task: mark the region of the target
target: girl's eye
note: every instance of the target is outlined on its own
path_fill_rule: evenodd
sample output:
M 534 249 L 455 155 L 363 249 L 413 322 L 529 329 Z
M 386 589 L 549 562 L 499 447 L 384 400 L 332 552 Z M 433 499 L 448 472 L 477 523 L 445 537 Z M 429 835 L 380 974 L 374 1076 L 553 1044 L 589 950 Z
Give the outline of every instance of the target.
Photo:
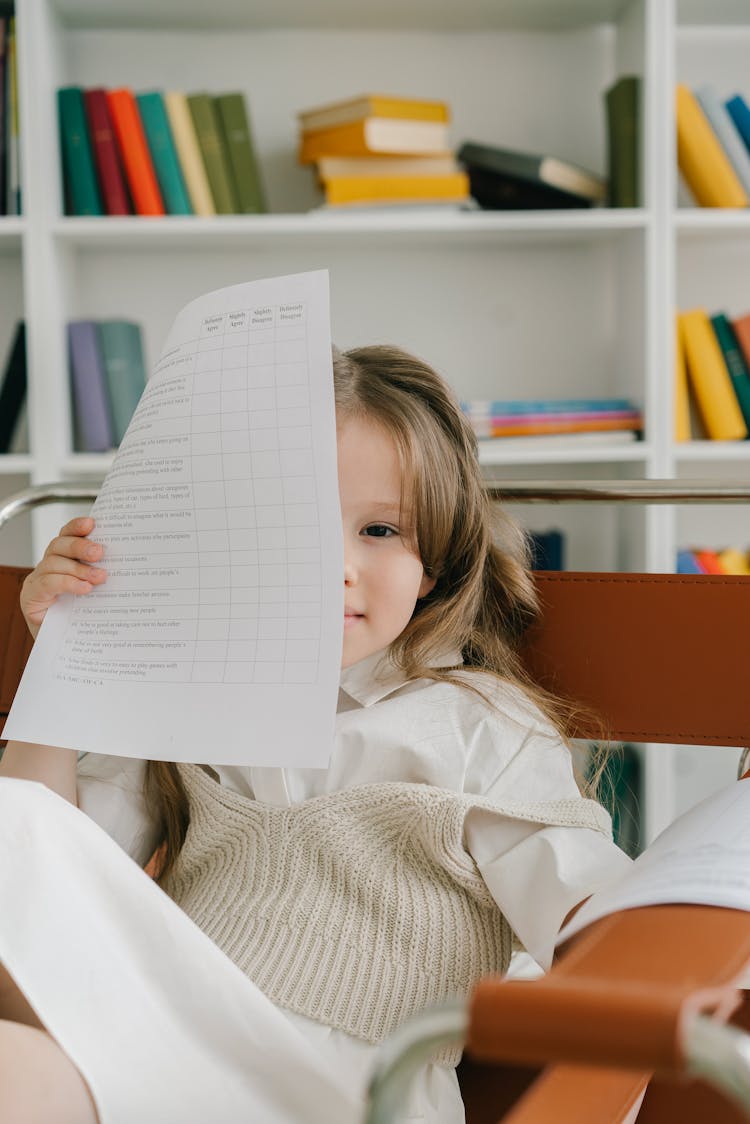
M 372 524 L 363 528 L 362 534 L 370 537 L 383 538 L 398 534 L 397 530 L 387 525 L 381 524 Z

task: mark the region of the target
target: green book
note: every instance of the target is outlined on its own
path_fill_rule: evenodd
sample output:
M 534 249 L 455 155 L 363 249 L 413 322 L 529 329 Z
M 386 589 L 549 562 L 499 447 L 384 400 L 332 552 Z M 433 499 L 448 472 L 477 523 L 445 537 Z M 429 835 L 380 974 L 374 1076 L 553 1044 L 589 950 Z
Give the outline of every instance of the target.
M 750 433 L 750 370 L 747 365 L 732 324 L 724 313 L 720 313 L 711 317 L 711 324 L 722 352 L 731 381 L 744 421 Z
M 84 105 L 83 89 L 79 87 L 64 87 L 57 90 L 58 114 L 66 214 L 77 215 L 103 215 L 103 208 L 93 158 Z
M 124 320 L 107 320 L 98 323 L 98 332 L 112 419 L 114 442 L 120 445 L 145 386 L 146 378 L 140 325 Z
M 641 79 L 635 75 L 624 75 L 606 91 L 605 98 L 607 124 L 609 193 L 608 205 L 612 207 L 637 207 L 641 205 L 640 171 L 640 115 Z
M 213 97 L 205 93 L 187 95 L 187 99 L 204 163 L 217 214 L 238 213 L 238 202 L 235 196 L 232 182 L 228 155 L 225 150 L 219 118 Z
M 193 213 L 167 116 L 162 94 L 156 91 L 136 94 L 137 106 L 167 213 L 184 215 Z
M 264 213 L 267 209 L 254 148 L 244 96 L 240 93 L 225 93 L 214 98 L 222 130 L 223 139 L 228 156 L 239 212 L 244 213 Z

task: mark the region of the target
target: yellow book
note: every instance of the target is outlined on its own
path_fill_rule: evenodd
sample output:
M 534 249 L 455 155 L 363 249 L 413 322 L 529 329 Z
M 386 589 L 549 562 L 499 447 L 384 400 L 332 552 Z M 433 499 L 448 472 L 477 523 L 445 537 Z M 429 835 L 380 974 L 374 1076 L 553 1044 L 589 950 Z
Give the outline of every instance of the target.
M 345 176 L 329 178 L 324 184 L 327 203 L 336 205 L 354 203 L 420 202 L 424 201 L 461 202 L 469 198 L 469 179 L 466 173 L 460 171 L 445 175 L 419 176 Z
M 690 441 L 692 436 L 691 429 L 687 371 L 681 335 L 679 321 L 675 325 L 675 371 L 674 394 L 674 422 L 675 426 L 674 441 L 679 442 Z
M 216 210 L 186 95 L 181 92 L 172 91 L 164 94 L 164 102 L 178 157 L 193 211 L 197 215 L 214 215 Z
M 745 576 L 750 575 L 750 563 L 746 553 L 736 548 L 728 548 L 718 552 L 718 558 L 722 567 L 727 574 Z
M 307 132 L 331 127 L 359 120 L 366 117 L 400 118 L 447 123 L 450 119 L 450 112 L 446 102 L 424 99 L 408 98 L 379 94 L 366 94 L 360 96 L 300 112 L 298 118 L 301 130 Z
M 364 156 L 370 154 L 397 155 L 429 155 L 442 154 L 449 148 L 447 124 L 439 122 L 372 117 L 331 128 L 303 134 L 300 144 L 299 163 L 312 163 L 324 156 Z
M 680 171 L 699 205 L 709 207 L 747 207 L 750 201 L 723 148 L 696 99 L 688 87 L 683 84 L 677 84 L 676 97 L 677 154 Z
M 319 181 L 324 182 L 331 178 L 345 176 L 360 176 L 445 175 L 463 170 L 452 154 L 448 152 L 440 156 L 398 156 L 394 157 L 375 155 L 357 157 L 335 156 L 322 157 L 316 161 L 316 170 Z
M 747 437 L 747 429 L 731 381 L 722 352 L 707 313 L 701 308 L 677 314 L 687 367 L 688 379 L 707 433 L 710 438 L 718 440 L 738 440 Z

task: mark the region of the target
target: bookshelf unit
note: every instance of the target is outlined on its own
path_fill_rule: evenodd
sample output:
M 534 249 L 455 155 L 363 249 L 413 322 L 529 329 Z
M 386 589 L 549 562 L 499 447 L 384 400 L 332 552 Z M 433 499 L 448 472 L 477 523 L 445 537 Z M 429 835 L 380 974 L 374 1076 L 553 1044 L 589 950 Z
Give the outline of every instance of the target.
M 652 477 L 714 474 L 749 479 L 749 446 L 675 446 L 672 440 L 672 320 L 675 304 L 695 299 L 736 313 L 750 308 L 750 284 L 739 274 L 750 253 L 750 215 L 678 206 L 672 103 L 674 82 L 714 80 L 728 94 L 730 80 L 746 94 L 750 15 L 743 0 L 468 0 L 382 0 L 377 6 L 360 0 L 256 0 L 215 0 L 210 6 L 191 0 L 17 0 L 24 216 L 0 221 L 0 348 L 9 346 L 15 319 L 26 317 L 29 361 L 28 452 L 0 458 L 0 495 L 24 485 L 65 478 L 100 480 L 112 458 L 72 452 L 64 323 L 71 318 L 125 316 L 143 323 L 148 363 L 154 363 L 173 316 L 186 301 L 209 289 L 259 277 L 324 267 L 330 269 L 333 335 L 341 346 L 384 341 L 399 343 L 435 363 L 463 397 L 628 395 L 643 405 L 647 425 L 643 443 L 520 455 L 486 450 L 487 473 L 508 476 Z M 603 173 L 606 145 L 603 93 L 624 72 L 643 76 L 643 207 L 638 209 L 524 213 L 310 212 L 320 202 L 310 169 L 296 165 L 296 110 L 370 89 L 446 99 L 453 109 L 452 143 L 473 139 L 563 156 Z M 271 214 L 254 216 L 80 219 L 63 217 L 55 89 L 67 85 L 245 92 Z M 677 546 L 737 524 L 735 507 L 709 519 L 705 509 L 595 510 L 532 507 L 518 510 L 529 527 L 563 526 L 570 534 L 570 567 L 662 571 L 672 570 Z M 646 831 L 652 836 L 689 797 L 675 750 L 661 750 L 647 758 Z M 62 512 L 50 507 L 2 539 L 2 561 L 33 561 L 59 525 Z

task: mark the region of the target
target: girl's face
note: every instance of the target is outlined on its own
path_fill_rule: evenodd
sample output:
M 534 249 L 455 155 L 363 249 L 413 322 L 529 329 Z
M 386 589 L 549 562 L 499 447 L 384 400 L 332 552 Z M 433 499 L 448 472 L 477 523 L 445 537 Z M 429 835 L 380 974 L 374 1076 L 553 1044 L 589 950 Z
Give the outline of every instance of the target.
M 343 524 L 345 604 L 342 667 L 347 667 L 388 646 L 408 624 L 418 599 L 427 595 L 435 585 L 435 579 L 426 577 L 421 561 L 410 546 L 409 527 L 403 525 L 400 511 L 401 473 L 396 445 L 384 429 L 366 418 L 347 418 L 339 425 L 337 438 L 339 489 Z

